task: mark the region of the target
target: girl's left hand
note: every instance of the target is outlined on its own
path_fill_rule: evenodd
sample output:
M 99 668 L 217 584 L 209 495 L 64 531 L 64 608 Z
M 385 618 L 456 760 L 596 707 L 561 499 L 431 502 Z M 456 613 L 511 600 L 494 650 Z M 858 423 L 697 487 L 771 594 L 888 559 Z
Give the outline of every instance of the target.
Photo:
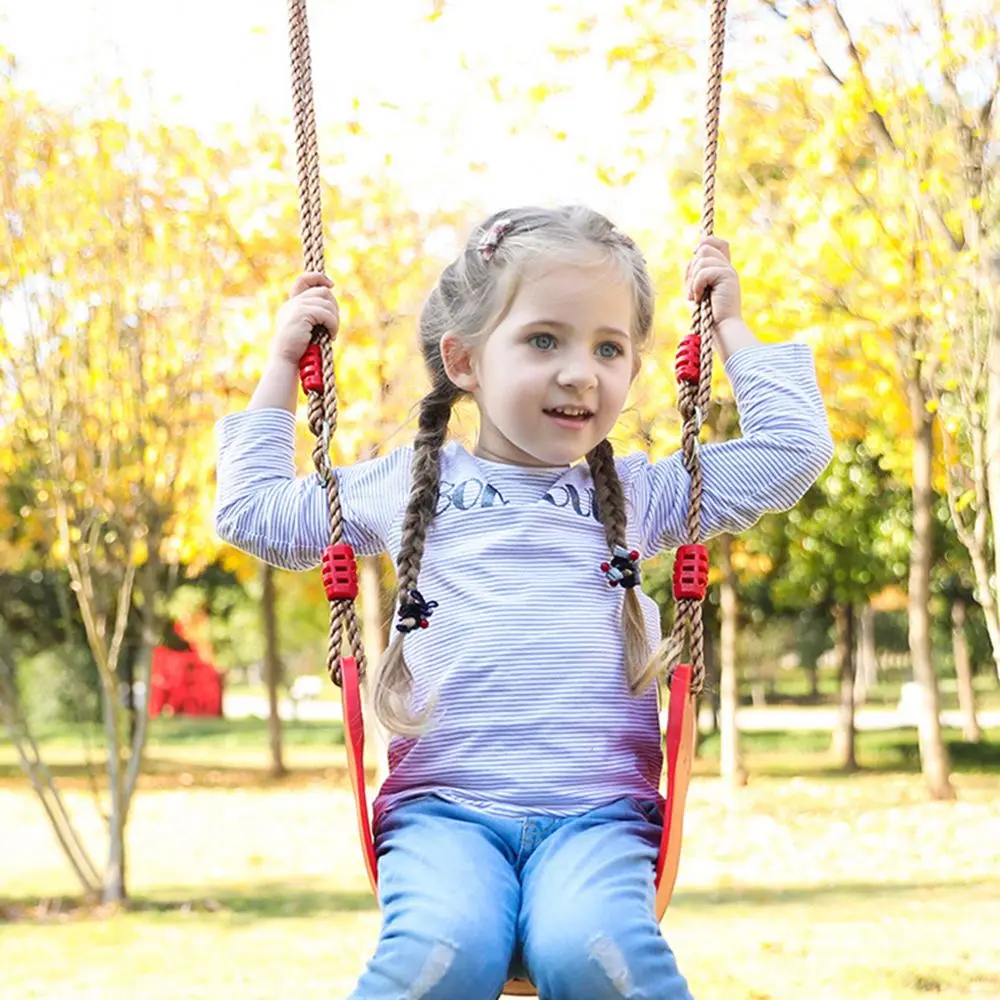
M 726 241 L 714 236 L 703 238 L 685 272 L 685 282 L 688 300 L 699 301 L 706 289 L 710 287 L 712 314 L 717 326 L 727 319 L 741 319 L 741 293 L 738 275 L 730 262 L 730 248 Z

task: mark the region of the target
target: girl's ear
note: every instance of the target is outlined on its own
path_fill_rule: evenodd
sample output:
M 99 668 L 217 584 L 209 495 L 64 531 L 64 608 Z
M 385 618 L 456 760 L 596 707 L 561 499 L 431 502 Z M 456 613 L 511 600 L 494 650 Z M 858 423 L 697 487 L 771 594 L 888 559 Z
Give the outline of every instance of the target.
M 642 365 L 642 360 L 638 353 L 635 353 L 632 366 L 632 370 L 630 378 L 630 383 L 637 377 Z
M 442 338 L 440 344 L 440 351 L 445 371 L 450 381 L 460 389 L 470 393 L 476 391 L 479 387 L 479 380 L 475 370 L 474 361 L 471 351 L 454 332 L 446 332 Z

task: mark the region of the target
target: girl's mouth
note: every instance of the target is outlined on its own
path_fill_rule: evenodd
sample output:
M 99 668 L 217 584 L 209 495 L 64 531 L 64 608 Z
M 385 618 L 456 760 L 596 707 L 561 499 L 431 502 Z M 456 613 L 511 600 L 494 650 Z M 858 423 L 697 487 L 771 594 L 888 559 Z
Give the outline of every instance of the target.
M 545 415 L 551 418 L 561 427 L 568 429 L 579 429 L 586 425 L 595 414 L 583 407 L 558 407 L 544 410 Z

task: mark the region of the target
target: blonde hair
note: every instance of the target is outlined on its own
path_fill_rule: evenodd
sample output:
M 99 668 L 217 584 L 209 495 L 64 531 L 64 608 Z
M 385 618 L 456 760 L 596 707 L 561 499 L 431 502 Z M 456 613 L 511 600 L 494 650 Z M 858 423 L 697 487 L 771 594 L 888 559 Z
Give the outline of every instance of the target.
M 443 336 L 451 330 L 470 348 L 481 344 L 503 319 L 511 307 L 527 268 L 538 261 L 594 264 L 596 252 L 601 261 L 616 266 L 633 289 L 632 340 L 637 353 L 648 344 L 653 320 L 654 296 L 645 261 L 633 242 L 601 214 L 584 207 L 573 206 L 550 209 L 527 207 L 496 213 L 471 231 L 464 252 L 445 269 L 422 309 L 419 322 L 420 345 L 432 387 L 420 403 L 418 431 L 414 443 L 411 486 L 397 563 L 398 598 L 404 603 L 417 588 L 427 529 L 437 506 L 441 449 L 445 441 L 453 406 L 464 394 L 446 375 L 440 347 Z M 426 733 L 435 707 L 435 697 L 417 714 L 410 705 L 413 678 L 403 653 L 404 633 L 397 631 L 383 659 L 371 676 L 373 711 L 387 730 L 406 736 Z M 610 552 L 627 545 L 625 500 L 611 444 L 605 439 L 586 455 L 594 483 L 597 504 Z M 657 666 L 650 660 L 641 607 L 634 588 L 625 589 L 623 616 L 626 674 L 632 694 L 640 694 L 654 678 Z

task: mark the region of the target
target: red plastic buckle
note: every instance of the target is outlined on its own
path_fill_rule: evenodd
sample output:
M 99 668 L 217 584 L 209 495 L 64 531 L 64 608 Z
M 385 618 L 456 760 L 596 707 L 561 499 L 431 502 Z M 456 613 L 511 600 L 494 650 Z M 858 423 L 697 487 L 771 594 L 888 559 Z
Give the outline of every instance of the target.
M 676 357 L 675 368 L 677 380 L 697 384 L 700 380 L 700 365 L 701 343 L 700 334 L 688 334 L 679 344 Z
M 675 599 L 690 599 L 703 600 L 706 594 L 709 569 L 709 563 L 707 547 L 700 544 L 690 544 L 678 547 L 673 570 L 673 587 Z
M 319 344 L 311 343 L 306 349 L 299 362 L 299 373 L 302 386 L 305 392 L 316 391 L 322 391 L 323 387 L 322 355 Z
M 358 593 L 357 570 L 353 550 L 349 544 L 328 545 L 324 550 L 321 562 L 323 583 L 328 600 L 354 600 Z

